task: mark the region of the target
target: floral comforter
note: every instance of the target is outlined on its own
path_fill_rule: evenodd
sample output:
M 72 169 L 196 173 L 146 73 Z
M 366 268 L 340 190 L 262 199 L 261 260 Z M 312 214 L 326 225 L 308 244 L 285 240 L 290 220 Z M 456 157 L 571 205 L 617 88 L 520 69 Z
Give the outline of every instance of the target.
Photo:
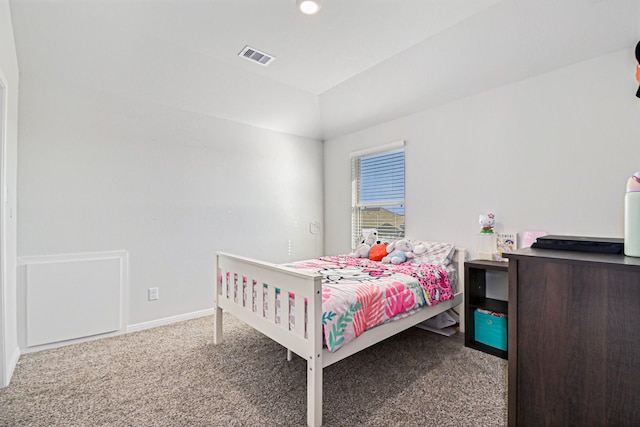
M 323 323 L 325 344 L 330 351 L 335 351 L 367 330 L 405 312 L 427 305 L 431 306 L 452 299 L 454 295 L 445 269 L 434 265 L 424 264 L 417 266 L 407 263 L 396 265 L 345 256 L 332 256 L 286 264 L 287 267 L 309 271 L 323 275 Z

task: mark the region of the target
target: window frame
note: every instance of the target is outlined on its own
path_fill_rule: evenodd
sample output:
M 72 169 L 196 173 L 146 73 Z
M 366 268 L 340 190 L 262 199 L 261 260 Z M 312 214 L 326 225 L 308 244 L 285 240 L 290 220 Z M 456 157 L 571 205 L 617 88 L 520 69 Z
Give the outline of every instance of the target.
M 405 236 L 405 219 L 406 213 L 405 209 L 406 197 L 406 163 L 405 142 L 403 140 L 351 153 L 351 191 L 352 195 L 351 212 L 351 219 L 352 251 L 359 245 L 363 234 L 363 230 L 374 229 L 378 230 L 378 238 L 384 242 L 388 242 Z M 362 201 L 361 195 L 362 185 L 362 160 L 373 156 L 388 155 L 396 155 L 400 152 L 402 153 L 402 165 L 393 164 L 393 158 L 390 158 L 390 163 L 383 166 L 394 168 L 392 175 L 396 177 L 396 182 L 391 184 L 393 189 L 387 192 L 387 196 L 391 195 L 395 197 L 398 193 L 398 188 L 401 187 L 402 198 L 385 199 L 384 190 L 379 200 L 370 200 Z M 388 224 L 392 228 L 388 231 L 381 229 L 386 223 L 380 224 L 378 219 L 373 223 L 364 220 L 361 214 L 367 210 L 378 211 L 377 217 L 383 216 L 391 219 L 392 223 Z M 387 209 L 387 207 L 397 207 L 393 210 Z M 380 213 L 380 209 L 387 211 Z M 398 180 L 400 173 L 402 179 Z

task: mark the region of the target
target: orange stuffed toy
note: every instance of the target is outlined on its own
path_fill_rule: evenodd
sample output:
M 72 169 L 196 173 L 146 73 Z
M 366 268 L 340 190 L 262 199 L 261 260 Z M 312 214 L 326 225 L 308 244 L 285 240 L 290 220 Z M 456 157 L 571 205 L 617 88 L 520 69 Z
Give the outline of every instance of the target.
M 373 261 L 381 261 L 384 257 L 388 255 L 387 250 L 387 245 L 385 244 L 378 244 L 371 247 L 371 248 L 369 252 L 369 259 Z

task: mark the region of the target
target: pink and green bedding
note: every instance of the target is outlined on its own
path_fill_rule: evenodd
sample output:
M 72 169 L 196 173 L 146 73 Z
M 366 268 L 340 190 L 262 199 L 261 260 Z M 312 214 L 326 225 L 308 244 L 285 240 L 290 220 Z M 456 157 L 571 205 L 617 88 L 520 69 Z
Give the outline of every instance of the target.
M 427 264 L 414 265 L 409 263 L 395 265 L 346 256 L 332 256 L 286 264 L 287 267 L 313 272 L 323 276 L 323 327 L 325 344 L 330 351 L 335 351 L 356 338 L 366 330 L 381 324 L 402 314 L 426 305 L 430 306 L 452 299 L 454 296 L 447 272 L 443 267 Z

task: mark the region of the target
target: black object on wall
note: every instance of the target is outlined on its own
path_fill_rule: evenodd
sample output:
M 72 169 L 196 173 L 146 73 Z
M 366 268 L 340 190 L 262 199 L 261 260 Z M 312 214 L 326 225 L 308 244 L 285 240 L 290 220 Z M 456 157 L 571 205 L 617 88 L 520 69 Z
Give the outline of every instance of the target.
M 636 77 L 639 85 L 640 85 L 640 47 L 640 42 L 638 42 L 637 46 L 636 44 L 635 54 L 637 61 L 638 61 L 636 73 Z M 639 87 L 637 92 L 636 95 L 639 99 L 640 97 L 640 86 Z

